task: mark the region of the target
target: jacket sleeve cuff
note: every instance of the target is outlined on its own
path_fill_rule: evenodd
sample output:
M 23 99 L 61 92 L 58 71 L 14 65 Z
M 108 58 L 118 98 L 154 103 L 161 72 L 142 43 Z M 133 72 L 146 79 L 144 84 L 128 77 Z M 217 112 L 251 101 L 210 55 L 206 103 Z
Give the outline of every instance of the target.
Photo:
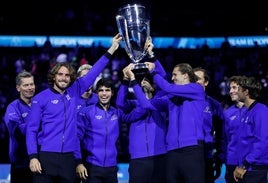
M 138 82 L 137 80 L 134 80 L 130 81 L 130 87 L 134 87 L 133 86 L 139 83 Z
M 150 73 L 151 76 L 153 77 L 158 73 L 154 70 L 152 70 Z
M 38 154 L 30 154 L 29 157 L 30 160 L 34 158 L 38 159 Z
M 112 55 L 108 52 L 107 51 L 104 55 L 109 59 L 113 58 L 112 57 Z
M 122 83 L 122 85 L 128 86 L 129 84 L 129 80 L 127 80 L 123 79 L 121 83 Z
M 250 167 L 250 163 L 245 160 L 243 162 L 243 167 L 244 169 L 248 169 Z
M 76 159 L 76 165 L 79 166 L 77 165 L 82 164 L 82 159 Z

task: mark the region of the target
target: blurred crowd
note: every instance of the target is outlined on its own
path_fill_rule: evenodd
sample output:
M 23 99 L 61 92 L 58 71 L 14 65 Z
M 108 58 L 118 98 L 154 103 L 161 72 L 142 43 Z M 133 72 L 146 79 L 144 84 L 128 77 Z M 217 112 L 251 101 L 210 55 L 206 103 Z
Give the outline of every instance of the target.
M 209 71 L 211 79 L 209 87 L 206 90 L 208 94 L 221 102 L 225 109 L 230 105 L 227 79 L 233 75 L 240 75 L 253 76 L 259 79 L 263 85 L 263 92 L 261 102 L 268 104 L 267 89 L 268 91 L 268 48 L 256 45 L 252 48 L 234 48 L 227 44 L 223 44 L 220 49 L 212 49 L 205 45 L 196 49 L 176 49 L 172 48 L 164 49 L 154 49 L 155 54 L 171 78 L 171 73 L 174 66 L 179 63 L 184 62 L 188 63 L 193 67 L 202 67 Z M 47 74 L 49 69 L 57 62 L 72 62 L 76 68 L 86 63 L 93 65 L 101 55 L 105 52 L 106 48 L 97 46 L 89 48 L 82 47 L 68 48 L 63 46 L 60 48 L 53 48 L 49 42 L 46 42 L 43 47 L 21 48 L 1 48 L 0 53 L 0 78 L 0 109 L 1 113 L 0 124 L 0 148 L 1 150 L 0 163 L 8 163 L 8 133 L 3 118 L 7 105 L 18 96 L 15 86 L 15 77 L 20 71 L 25 70 L 29 71 L 35 76 L 37 87 L 37 93 L 47 87 Z M 114 58 L 102 73 L 103 77 L 112 78 L 116 84 L 115 88 L 118 89 L 122 80 L 122 70 L 130 61 L 124 49 L 120 48 L 116 53 Z M 118 145 L 119 149 L 119 161 L 126 161 L 128 158 L 127 145 L 125 144 L 128 140 L 128 126 L 126 125 L 121 127 L 121 134 L 120 141 Z

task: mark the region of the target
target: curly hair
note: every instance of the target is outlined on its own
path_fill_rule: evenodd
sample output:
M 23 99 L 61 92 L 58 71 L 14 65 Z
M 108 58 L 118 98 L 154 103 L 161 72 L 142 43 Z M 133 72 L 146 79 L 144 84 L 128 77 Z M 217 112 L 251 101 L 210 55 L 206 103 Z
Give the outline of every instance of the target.
M 254 77 L 249 77 L 244 76 L 240 77 L 238 84 L 240 86 L 244 89 L 242 90 L 248 90 L 249 96 L 252 99 L 256 99 L 260 97 L 260 94 L 262 89 L 262 85 L 259 80 L 258 80 Z
M 68 69 L 70 76 L 70 81 L 71 79 L 70 86 L 76 79 L 76 71 L 74 67 L 71 63 L 67 62 L 61 62 L 63 63 L 58 63 L 53 67 L 51 69 L 48 74 L 48 83 L 52 88 L 54 84 L 54 80 L 55 76 L 58 72 L 61 67 L 66 67 Z

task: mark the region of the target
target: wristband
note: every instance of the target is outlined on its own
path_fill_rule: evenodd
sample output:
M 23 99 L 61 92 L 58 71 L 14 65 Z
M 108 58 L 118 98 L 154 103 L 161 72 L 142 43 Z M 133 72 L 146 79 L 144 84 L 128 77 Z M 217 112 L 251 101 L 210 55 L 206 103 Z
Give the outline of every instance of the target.
M 132 87 L 137 84 L 138 84 L 138 81 L 136 80 L 131 80 L 130 83 L 130 87 Z
M 245 160 L 244 162 L 243 160 L 243 164 L 242 168 L 247 170 L 250 166 L 250 163 Z

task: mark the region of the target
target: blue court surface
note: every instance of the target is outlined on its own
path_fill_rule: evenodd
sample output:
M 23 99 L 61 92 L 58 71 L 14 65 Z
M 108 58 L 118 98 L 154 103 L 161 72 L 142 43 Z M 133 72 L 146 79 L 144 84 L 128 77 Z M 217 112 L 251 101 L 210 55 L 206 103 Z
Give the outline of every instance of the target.
M 9 183 L 10 181 L 10 164 L 0 164 L 0 183 Z

